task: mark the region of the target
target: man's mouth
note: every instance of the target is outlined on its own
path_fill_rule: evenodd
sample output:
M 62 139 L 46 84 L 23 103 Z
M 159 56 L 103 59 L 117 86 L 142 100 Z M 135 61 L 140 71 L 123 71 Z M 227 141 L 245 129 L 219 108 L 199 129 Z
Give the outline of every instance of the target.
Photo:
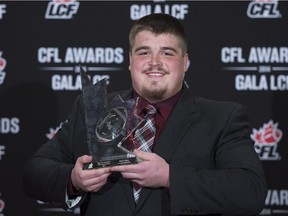
M 160 77 L 164 76 L 165 73 L 161 72 L 147 72 L 144 74 L 146 74 L 150 77 Z

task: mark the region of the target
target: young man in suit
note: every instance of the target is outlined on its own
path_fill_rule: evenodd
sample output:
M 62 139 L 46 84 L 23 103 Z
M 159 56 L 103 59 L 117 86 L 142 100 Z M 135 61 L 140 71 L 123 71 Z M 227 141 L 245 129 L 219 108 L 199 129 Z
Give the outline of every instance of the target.
M 123 165 L 87 170 L 83 170 L 84 164 L 91 162 L 92 157 L 88 155 L 86 130 L 83 103 L 82 97 L 78 97 L 68 120 L 54 138 L 41 147 L 27 163 L 24 173 L 24 189 L 28 195 L 37 199 L 48 202 L 58 202 L 66 209 L 80 207 L 82 215 L 92 216 L 128 216 L 132 215 L 143 216 L 194 215 L 257 215 L 263 208 L 266 195 L 266 185 L 263 170 L 250 138 L 250 130 L 246 111 L 244 107 L 236 103 L 211 101 L 191 94 L 183 83 L 184 75 L 187 69 L 188 60 L 186 36 L 182 25 L 177 19 L 165 14 L 151 14 L 140 19 L 133 25 L 129 35 L 130 47 L 130 63 L 129 68 L 132 80 L 132 89 L 126 91 L 118 92 L 124 100 L 139 97 L 139 115 L 145 116 L 142 111 L 147 104 L 155 106 L 157 111 L 154 117 L 156 128 L 156 134 L 151 152 L 137 150 L 133 152 L 144 161 L 135 164 Z M 133 196 L 133 190 L 136 184 L 141 188 L 140 194 L 136 202 Z

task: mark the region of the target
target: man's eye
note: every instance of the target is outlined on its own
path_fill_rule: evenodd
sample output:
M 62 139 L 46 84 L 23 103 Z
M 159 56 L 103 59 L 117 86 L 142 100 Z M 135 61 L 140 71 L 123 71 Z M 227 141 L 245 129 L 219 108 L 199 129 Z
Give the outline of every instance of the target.
M 170 52 L 164 52 L 163 55 L 166 56 L 172 56 L 174 55 Z
M 144 51 L 146 52 L 139 52 L 139 55 L 148 55 L 148 52 Z

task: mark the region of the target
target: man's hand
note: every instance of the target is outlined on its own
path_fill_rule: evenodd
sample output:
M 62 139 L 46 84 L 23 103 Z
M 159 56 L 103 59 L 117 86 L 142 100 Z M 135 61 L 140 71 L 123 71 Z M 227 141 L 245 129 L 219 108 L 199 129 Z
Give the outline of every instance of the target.
M 92 161 L 92 157 L 90 156 L 85 155 L 78 158 L 74 167 L 72 170 L 71 175 L 71 179 L 72 183 L 75 188 L 75 189 L 84 191 L 89 192 L 96 192 L 100 190 L 102 186 L 106 184 L 108 176 L 111 174 L 111 167 L 87 170 L 83 170 L 83 167 L 84 163 L 88 163 Z
M 144 160 L 137 164 L 116 166 L 111 168 L 111 171 L 117 171 L 121 173 L 124 178 L 127 178 L 143 187 L 150 187 L 154 188 L 163 187 L 169 187 L 169 164 L 162 158 L 155 153 L 151 153 L 135 150 L 134 153 L 138 157 Z

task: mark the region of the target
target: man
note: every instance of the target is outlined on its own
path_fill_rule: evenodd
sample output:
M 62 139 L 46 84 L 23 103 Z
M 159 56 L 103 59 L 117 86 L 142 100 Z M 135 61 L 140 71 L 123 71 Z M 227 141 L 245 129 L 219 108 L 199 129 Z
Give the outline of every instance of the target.
M 243 106 L 235 103 L 210 101 L 191 94 L 183 84 L 183 80 L 187 67 L 188 58 L 186 37 L 181 23 L 176 19 L 168 15 L 160 14 L 153 14 L 144 17 L 135 22 L 130 32 L 130 70 L 133 89 L 118 93 L 126 100 L 136 97 L 140 97 L 141 116 L 144 107 L 148 104 L 158 107 L 155 117 L 156 133 L 151 153 L 135 149 L 134 153 L 144 161 L 134 164 L 88 170 L 83 170 L 83 164 L 91 162 L 92 157 L 88 155 L 84 114 L 82 97 L 78 97 L 68 120 L 54 138 L 41 147 L 27 164 L 24 173 L 24 189 L 28 195 L 37 199 L 48 202 L 58 202 L 65 208 L 75 208 L 80 206 L 82 215 L 128 216 L 133 215 L 153 216 L 184 215 L 256 215 L 263 209 L 266 192 L 266 185 L 262 167 L 253 146 L 250 136 L 249 125 L 246 111 Z M 137 199 L 133 197 L 133 191 L 140 187 L 140 194 Z

